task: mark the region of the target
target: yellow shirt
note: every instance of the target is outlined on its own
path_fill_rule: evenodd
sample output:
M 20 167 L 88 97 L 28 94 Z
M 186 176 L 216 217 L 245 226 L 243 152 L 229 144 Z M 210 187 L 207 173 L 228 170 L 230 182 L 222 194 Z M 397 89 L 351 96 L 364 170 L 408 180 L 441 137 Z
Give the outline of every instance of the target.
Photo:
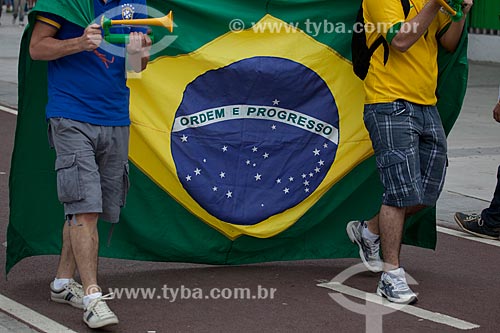
M 438 42 L 438 36 L 451 20 L 448 15 L 440 11 L 435 18 L 424 35 L 404 53 L 397 50 L 390 45 L 395 32 L 391 33 L 389 28 L 405 21 L 401 0 L 363 0 L 363 7 L 365 23 L 386 27 L 385 29 L 366 30 L 367 43 L 369 47 L 381 35 L 389 42 L 389 56 L 388 61 L 384 67 L 384 49 L 381 45 L 373 55 L 365 83 L 366 98 L 365 103 L 369 104 L 376 103 L 392 102 L 398 99 L 403 99 L 413 103 L 425 105 L 435 105 L 437 101 L 436 93 L 438 70 L 437 60 Z M 410 21 L 421 11 L 428 1 L 422 0 L 410 0 L 411 8 L 406 21 Z

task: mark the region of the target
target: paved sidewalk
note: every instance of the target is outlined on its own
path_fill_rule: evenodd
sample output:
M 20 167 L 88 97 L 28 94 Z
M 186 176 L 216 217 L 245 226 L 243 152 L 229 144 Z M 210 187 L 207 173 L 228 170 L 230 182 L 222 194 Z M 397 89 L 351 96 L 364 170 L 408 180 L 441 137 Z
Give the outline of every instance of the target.
M 5 105 L 17 108 L 17 85 L 18 81 L 17 74 L 18 57 L 20 41 L 24 27 L 19 26 L 18 24 L 14 25 L 12 23 L 12 13 L 5 13 L 5 6 L 0 21 L 0 101 L 0 105 Z
M 0 333 L 36 333 L 38 332 L 32 329 L 28 326 L 14 319 L 8 315 L 2 312 L 0 312 Z
M 17 25 L 12 25 L 12 13 L 6 13 L 5 6 L 0 19 L 0 106 L 7 106 L 17 108 L 17 72 L 18 56 L 20 41 L 24 27 Z M 18 321 L 7 314 L 0 311 L 0 333 L 34 333 L 39 332 L 32 329 L 24 323 Z

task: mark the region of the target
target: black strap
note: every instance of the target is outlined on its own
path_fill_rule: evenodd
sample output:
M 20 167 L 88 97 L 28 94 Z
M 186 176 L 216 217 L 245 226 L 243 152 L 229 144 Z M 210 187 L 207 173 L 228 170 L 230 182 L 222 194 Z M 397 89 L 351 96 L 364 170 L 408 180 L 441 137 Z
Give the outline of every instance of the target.
M 410 1 L 408 0 L 401 0 L 402 5 L 405 18 L 406 19 L 408 17 L 411 7 Z
M 370 46 L 369 51 L 370 58 L 376 50 L 380 45 L 383 45 L 384 49 L 384 64 L 385 66 L 387 62 L 389 57 L 389 47 L 387 42 L 384 37 L 380 36 L 379 36 L 375 42 Z
M 384 66 L 387 64 L 389 56 L 389 46 L 386 40 L 381 35 L 371 46 L 369 49 L 370 58 L 376 50 L 380 45 L 383 45 L 384 49 Z M 408 16 L 411 9 L 411 7 L 410 0 L 401 0 L 402 5 L 405 18 L 405 20 Z

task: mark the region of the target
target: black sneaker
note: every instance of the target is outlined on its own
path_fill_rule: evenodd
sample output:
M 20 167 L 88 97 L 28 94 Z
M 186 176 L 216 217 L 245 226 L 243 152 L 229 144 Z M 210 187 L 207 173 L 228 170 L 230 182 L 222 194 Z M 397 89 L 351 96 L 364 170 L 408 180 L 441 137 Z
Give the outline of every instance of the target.
M 480 216 L 476 214 L 465 214 L 460 212 L 456 212 L 454 216 L 455 221 L 460 227 L 464 231 L 473 235 L 484 238 L 489 239 L 499 239 L 500 234 L 498 230 L 493 229 L 486 226 Z

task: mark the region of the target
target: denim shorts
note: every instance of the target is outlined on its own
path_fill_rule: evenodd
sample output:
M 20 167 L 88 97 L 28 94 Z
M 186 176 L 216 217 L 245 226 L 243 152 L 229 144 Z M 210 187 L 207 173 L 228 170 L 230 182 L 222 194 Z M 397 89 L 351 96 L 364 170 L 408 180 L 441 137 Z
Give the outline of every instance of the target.
M 57 189 L 59 201 L 64 205 L 65 216 L 86 213 L 98 213 L 103 220 L 114 223 L 119 221 L 120 209 L 125 205 L 126 197 L 129 187 L 128 172 L 129 174 L 128 155 L 129 127 L 125 126 L 112 127 L 106 126 L 98 126 L 63 118 L 49 118 L 48 134 L 50 147 L 55 148 L 56 154 L 55 168 L 57 175 Z
M 388 206 L 401 207 L 409 207 L 417 205 L 434 206 L 443 188 L 447 164 L 447 146 L 446 137 L 438 111 L 435 106 L 423 106 L 400 100 L 391 103 L 369 104 L 365 105 L 364 116 L 365 125 L 370 135 L 381 180 L 384 187 L 383 204 Z

